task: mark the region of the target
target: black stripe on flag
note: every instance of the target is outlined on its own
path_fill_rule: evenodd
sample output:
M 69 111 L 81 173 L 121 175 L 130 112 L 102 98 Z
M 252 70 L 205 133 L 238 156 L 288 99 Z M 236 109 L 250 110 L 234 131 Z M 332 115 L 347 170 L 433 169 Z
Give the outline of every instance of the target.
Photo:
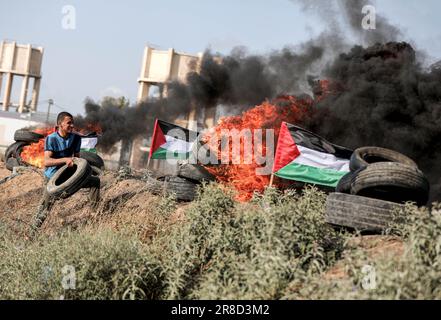
M 167 122 L 160 120 L 158 120 L 158 124 L 161 129 L 162 133 L 165 135 L 173 136 L 174 138 L 178 138 L 185 141 L 190 142 L 194 141 L 198 135 L 198 132 L 192 131 L 187 129 Z M 177 132 L 178 134 L 180 136 L 177 136 Z
M 319 136 L 309 131 L 297 126 L 287 123 L 288 128 L 296 144 L 316 151 L 330 154 L 334 155 L 339 158 L 345 159 L 349 159 L 354 151 L 331 143 Z

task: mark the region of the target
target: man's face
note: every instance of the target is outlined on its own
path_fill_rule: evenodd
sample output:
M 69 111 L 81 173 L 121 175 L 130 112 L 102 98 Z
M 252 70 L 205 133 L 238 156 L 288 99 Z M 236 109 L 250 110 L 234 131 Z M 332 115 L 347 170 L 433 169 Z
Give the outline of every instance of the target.
M 70 117 L 65 117 L 62 121 L 60 125 L 59 126 L 60 129 L 65 132 L 70 133 L 73 131 L 74 125 L 73 119 Z

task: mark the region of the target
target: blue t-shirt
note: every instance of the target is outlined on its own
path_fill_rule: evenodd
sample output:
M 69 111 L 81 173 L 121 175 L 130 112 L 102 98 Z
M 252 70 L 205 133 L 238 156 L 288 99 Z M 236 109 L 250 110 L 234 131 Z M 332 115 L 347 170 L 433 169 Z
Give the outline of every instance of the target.
M 53 151 L 53 158 L 58 159 L 66 157 L 72 157 L 76 153 L 80 153 L 81 143 L 81 138 L 78 134 L 71 133 L 65 138 L 61 137 L 58 132 L 54 132 L 46 137 L 45 142 L 45 146 L 44 151 Z M 61 166 L 53 166 L 45 168 L 45 176 L 50 179 Z

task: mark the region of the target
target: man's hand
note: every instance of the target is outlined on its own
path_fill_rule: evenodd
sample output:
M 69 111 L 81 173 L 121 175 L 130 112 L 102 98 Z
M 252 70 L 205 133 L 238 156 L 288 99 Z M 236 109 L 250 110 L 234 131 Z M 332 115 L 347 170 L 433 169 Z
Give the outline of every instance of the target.
M 64 158 L 66 166 L 67 165 L 69 166 L 67 167 L 72 167 L 74 165 L 73 160 L 73 158 Z

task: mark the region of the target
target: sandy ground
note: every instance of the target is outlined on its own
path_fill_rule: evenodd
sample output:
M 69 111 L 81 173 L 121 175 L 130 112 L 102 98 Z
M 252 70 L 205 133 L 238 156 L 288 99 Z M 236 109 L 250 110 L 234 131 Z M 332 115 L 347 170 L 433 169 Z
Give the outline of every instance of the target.
M 51 235 L 70 228 L 74 229 L 88 225 L 105 225 L 117 229 L 123 226 L 132 225 L 140 231 L 140 235 L 147 239 L 152 237 L 151 229 L 156 227 L 152 213 L 159 198 L 153 195 L 144 189 L 145 185 L 143 181 L 135 179 L 119 180 L 116 173 L 105 172 L 101 179 L 101 200 L 99 208 L 95 211 L 91 210 L 88 199 L 89 189 L 82 189 L 68 199 L 58 200 L 54 205 L 48 217 L 42 226 L 40 232 Z M 5 223 L 19 236 L 26 236 L 40 203 L 43 192 L 43 171 L 36 169 L 26 169 L 22 174 L 0 185 L 0 222 Z M 182 210 L 187 204 L 183 203 L 178 205 L 178 210 L 170 215 L 170 222 L 174 223 L 183 218 Z M 9 176 L 11 172 L 4 168 L 4 163 L 0 161 L 0 179 Z

